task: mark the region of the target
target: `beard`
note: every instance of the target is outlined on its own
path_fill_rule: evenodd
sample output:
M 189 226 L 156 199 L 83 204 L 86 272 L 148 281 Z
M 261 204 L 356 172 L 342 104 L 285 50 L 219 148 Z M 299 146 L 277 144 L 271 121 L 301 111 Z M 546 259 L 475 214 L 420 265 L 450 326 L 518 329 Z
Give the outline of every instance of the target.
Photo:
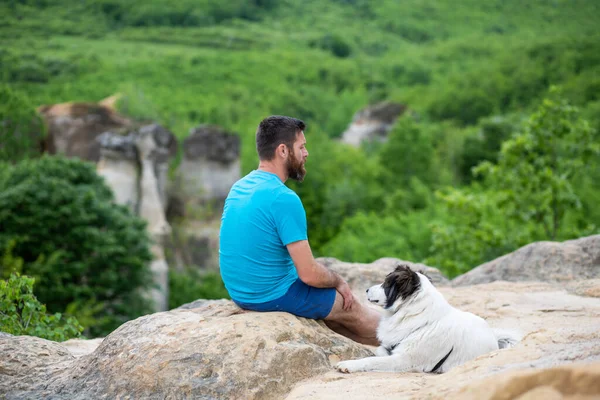
M 307 172 L 304 166 L 304 163 L 297 159 L 292 151 L 290 151 L 290 156 L 287 161 L 287 166 L 286 164 L 287 169 L 288 177 L 299 182 L 302 182 Z

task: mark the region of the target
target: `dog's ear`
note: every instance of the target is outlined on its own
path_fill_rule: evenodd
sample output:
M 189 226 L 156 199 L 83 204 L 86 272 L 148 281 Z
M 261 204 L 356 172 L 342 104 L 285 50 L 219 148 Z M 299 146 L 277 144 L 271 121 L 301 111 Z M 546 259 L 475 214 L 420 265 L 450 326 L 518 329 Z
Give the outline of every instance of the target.
M 392 306 L 395 301 L 400 297 L 404 300 L 413 294 L 420 286 L 420 280 L 416 272 L 412 271 L 408 265 L 398 265 L 393 272 L 388 275 L 382 286 L 386 296 L 386 304 L 384 308 L 388 308 Z
M 385 309 L 390 308 L 397 299 L 400 293 L 398 289 L 398 285 L 397 285 L 395 280 L 396 276 L 389 275 L 384 283 L 383 287 L 386 298 L 386 303 L 384 307 Z
M 393 272 L 402 272 L 408 269 L 409 271 L 410 269 L 410 267 L 408 265 L 404 264 L 398 264 Z

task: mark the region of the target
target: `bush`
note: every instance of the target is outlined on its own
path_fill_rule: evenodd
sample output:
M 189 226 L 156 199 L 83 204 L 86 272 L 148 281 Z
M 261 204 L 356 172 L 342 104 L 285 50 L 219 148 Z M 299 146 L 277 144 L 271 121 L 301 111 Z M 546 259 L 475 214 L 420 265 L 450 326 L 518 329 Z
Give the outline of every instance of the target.
M 563 220 L 569 212 L 580 209 L 581 201 L 573 189 L 573 181 L 581 175 L 586 165 L 600 156 L 600 147 L 596 141 L 595 133 L 588 122 L 581 118 L 578 110 L 563 99 L 558 97 L 557 90 L 553 89 L 550 98 L 544 100 L 541 105 L 524 126 L 523 131 L 504 143 L 497 164 L 485 162 L 475 169 L 475 173 L 480 173 L 488 185 L 503 192 L 506 197 L 504 207 L 507 215 L 525 223 L 533 222 L 538 225 L 545 239 L 556 240 L 562 237 Z
M 403 188 L 407 186 L 412 178 L 417 178 L 427 184 L 434 184 L 439 175 L 436 167 L 435 150 L 432 134 L 425 130 L 410 117 L 402 117 L 397 123 L 389 135 L 388 140 L 379 152 L 379 158 L 382 166 L 380 179 L 383 186 L 389 189 Z
M 496 162 L 503 142 L 508 139 L 517 128 L 512 122 L 503 117 L 494 117 L 485 119 L 482 123 L 476 136 L 468 136 L 465 140 L 461 156 L 459 160 L 459 165 L 461 176 L 464 181 L 469 182 L 473 179 L 472 169 L 480 163 L 485 161 Z
M 431 242 L 430 255 L 424 260 L 426 264 L 437 267 L 445 273 L 448 277 L 453 278 L 485 262 L 510 252 L 527 243 L 529 235 L 525 227 L 517 225 L 520 229 L 515 229 L 515 223 L 505 218 L 503 211 L 498 208 L 494 193 L 454 189 L 449 189 L 435 193 L 440 201 L 440 208 L 445 217 L 436 219 L 430 224 L 431 230 Z
M 220 299 L 224 298 L 229 299 L 229 295 L 223 283 L 219 274 L 213 272 L 209 272 L 202 274 L 196 270 L 188 268 L 182 272 L 175 271 L 173 270 L 169 271 L 169 309 L 173 309 L 187 303 L 193 302 L 198 299 Z
M 495 104 L 494 99 L 483 89 L 476 87 L 460 87 L 458 86 L 447 88 L 438 95 L 430 106 L 429 111 L 432 117 L 439 120 L 453 119 L 465 125 L 474 124 L 482 117 L 488 116 L 494 112 Z
M 37 156 L 41 153 L 41 142 L 45 134 L 44 124 L 27 98 L 9 87 L 5 85 L 0 85 L 0 161 L 15 162 L 21 159 Z
M 392 257 L 415 262 L 421 262 L 428 253 L 431 242 L 431 230 L 428 225 L 433 216 L 430 210 L 422 210 L 409 213 L 394 213 L 390 210 L 379 215 L 374 212 L 365 213 L 360 212 L 353 216 L 345 219 L 340 231 L 336 236 L 323 247 L 323 254 L 346 261 L 369 263 L 384 257 Z
M 106 335 L 125 321 L 151 311 L 151 302 L 140 291 L 151 285 L 152 278 L 148 265 L 152 258 L 149 248 L 150 243 L 143 220 L 133 215 L 126 207 L 114 204 L 112 193 L 96 173 L 93 165 L 77 160 L 58 157 L 43 157 L 36 160 L 24 161 L 10 168 L 0 184 L 0 253 L 14 242 L 13 255 L 23 259 L 23 273 L 36 278 L 42 284 L 35 289 L 36 296 L 53 312 L 59 312 L 68 308 L 85 314 L 86 309 L 94 308 L 98 310 L 97 318 L 89 328 L 92 336 Z
M 13 272 L 7 280 L 0 280 L 0 331 L 15 335 L 29 335 L 55 341 L 63 341 L 80 336 L 83 329 L 75 317 L 64 318 L 60 312 L 52 315 L 46 313 L 46 306 L 40 303 L 33 293 L 34 279 Z
M 312 41 L 308 44 L 312 47 L 319 48 L 331 52 L 335 56 L 341 58 L 345 58 L 350 56 L 352 52 L 350 45 L 341 37 L 337 35 L 327 34 L 317 40 Z
M 426 263 L 440 267 L 452 277 L 534 241 L 545 240 L 564 240 L 596 233 L 592 212 L 586 212 L 574 186 L 576 182 L 586 182 L 593 170 L 586 170 L 586 166 L 597 159 L 600 151 L 595 134 L 587 122 L 580 117 L 577 110 L 562 99 L 554 97 L 543 101 L 539 108 L 524 125 L 522 130 L 503 143 L 496 163 L 485 161 L 473 170 L 483 177 L 483 185 L 476 183 L 465 189 L 452 189 L 437 193 L 447 216 L 446 221 L 433 221 L 431 256 L 427 258 Z M 592 198 L 594 190 L 586 194 Z

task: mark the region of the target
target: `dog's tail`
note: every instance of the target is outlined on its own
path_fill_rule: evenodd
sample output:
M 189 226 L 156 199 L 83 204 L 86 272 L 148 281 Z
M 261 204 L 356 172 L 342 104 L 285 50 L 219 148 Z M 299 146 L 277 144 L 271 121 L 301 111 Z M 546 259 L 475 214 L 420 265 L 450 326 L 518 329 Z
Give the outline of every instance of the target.
M 510 348 L 515 346 L 522 338 L 521 334 L 515 331 L 503 329 L 496 329 L 492 329 L 492 330 L 498 342 L 499 349 Z

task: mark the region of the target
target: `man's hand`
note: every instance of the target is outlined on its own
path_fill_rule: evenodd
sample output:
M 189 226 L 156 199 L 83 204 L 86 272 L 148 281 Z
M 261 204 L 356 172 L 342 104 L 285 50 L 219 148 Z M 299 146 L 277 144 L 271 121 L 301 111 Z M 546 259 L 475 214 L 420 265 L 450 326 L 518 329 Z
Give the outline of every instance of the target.
M 302 240 L 286 245 L 290 255 L 293 260 L 297 270 L 299 278 L 307 285 L 318 288 L 335 288 L 343 298 L 344 302 L 343 306 L 343 310 L 347 311 L 351 309 L 354 303 L 355 299 L 351 290 L 348 284 L 340 275 L 318 263 L 314 258 L 307 240 Z
M 343 309 L 346 311 L 350 310 L 355 301 L 354 296 L 347 282 L 343 280 L 336 286 L 336 290 L 340 293 L 344 300 Z

